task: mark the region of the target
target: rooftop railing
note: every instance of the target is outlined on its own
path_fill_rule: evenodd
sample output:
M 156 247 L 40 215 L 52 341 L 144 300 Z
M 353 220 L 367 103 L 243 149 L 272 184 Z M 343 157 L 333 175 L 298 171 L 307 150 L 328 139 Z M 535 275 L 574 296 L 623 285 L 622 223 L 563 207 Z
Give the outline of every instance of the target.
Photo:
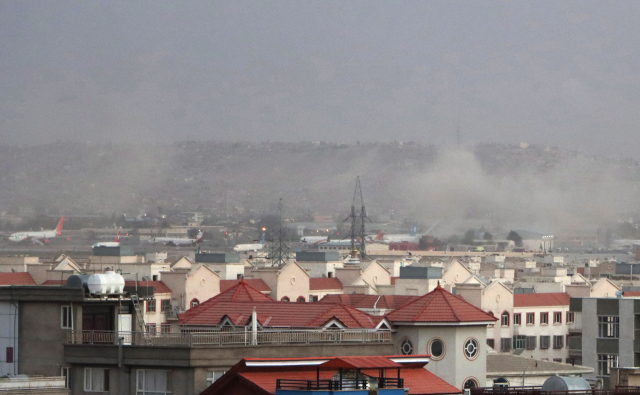
M 470 390 L 471 395 L 617 395 L 640 394 L 640 387 L 617 387 L 613 389 L 601 389 L 579 390 L 565 390 L 543 391 L 542 392 L 541 387 L 514 387 L 510 388 L 506 387 L 500 388 L 475 388 Z
M 68 331 L 67 344 L 104 345 L 117 345 L 122 340 L 123 345 L 153 346 L 250 346 L 292 344 L 330 344 L 353 343 L 391 343 L 391 332 L 382 330 L 343 329 L 339 330 L 306 329 L 308 330 L 297 330 L 262 330 L 255 332 L 249 331 L 185 332 L 176 333 L 168 332 L 149 333 L 145 332 L 87 331 Z

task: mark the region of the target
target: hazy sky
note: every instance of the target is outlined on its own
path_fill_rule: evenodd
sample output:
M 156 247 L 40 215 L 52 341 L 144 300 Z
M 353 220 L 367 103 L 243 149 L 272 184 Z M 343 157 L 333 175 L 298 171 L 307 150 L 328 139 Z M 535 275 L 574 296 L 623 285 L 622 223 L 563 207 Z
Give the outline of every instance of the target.
M 97 141 L 122 140 L 161 142 L 190 139 L 238 140 L 413 141 L 443 145 L 454 143 L 458 119 L 464 144 L 477 142 L 534 143 L 564 147 L 611 156 L 622 155 L 640 159 L 640 2 L 636 1 L 334 1 L 227 1 L 223 2 L 97 1 L 0 1 L 0 143 L 36 143 L 63 140 Z

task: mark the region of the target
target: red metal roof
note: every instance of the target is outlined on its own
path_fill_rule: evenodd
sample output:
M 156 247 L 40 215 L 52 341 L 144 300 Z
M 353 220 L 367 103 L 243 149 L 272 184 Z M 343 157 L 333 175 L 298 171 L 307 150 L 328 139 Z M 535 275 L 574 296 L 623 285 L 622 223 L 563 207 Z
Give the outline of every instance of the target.
M 220 292 L 224 292 L 230 288 L 234 287 L 234 286 L 242 281 L 246 282 L 249 285 L 253 288 L 261 292 L 271 292 L 271 290 L 267 284 L 261 279 L 244 279 L 240 280 L 220 280 Z
M 529 294 L 514 294 L 514 307 L 527 307 L 550 306 L 569 306 L 570 296 L 566 293 L 531 293 Z
M 154 294 L 172 293 L 172 292 L 168 286 L 164 282 L 160 281 L 138 281 L 138 286 L 143 287 L 154 287 Z M 135 286 L 136 281 L 125 281 L 125 286 Z
M 180 324 L 199 325 L 219 325 L 225 317 L 229 317 L 236 325 L 246 325 L 250 320 L 253 308 L 255 307 L 260 323 L 265 326 L 300 327 L 320 327 L 335 318 L 348 328 L 375 328 L 382 318 L 370 315 L 352 307 L 341 304 L 337 305 L 314 303 L 296 303 L 269 301 L 231 302 L 224 302 L 210 303 L 214 298 L 189 310 L 183 314 L 179 315 Z
M 7 272 L 5 273 L 0 273 L 0 286 L 23 285 L 37 285 L 30 273 L 26 272 Z
M 359 369 L 402 368 L 401 364 L 395 362 L 384 356 L 348 356 L 344 357 L 335 357 L 321 365 L 320 364 L 320 369 L 333 367 L 334 368 Z
M 373 309 L 374 307 L 378 309 L 396 309 L 406 304 L 419 298 L 418 296 L 398 295 L 381 295 L 347 294 L 343 294 L 339 295 L 327 295 L 320 300 L 321 303 L 343 303 L 359 309 Z
M 411 301 L 387 315 L 388 320 L 392 322 L 413 322 L 436 323 L 450 322 L 454 323 L 467 322 L 476 322 L 495 321 L 496 318 L 476 307 L 446 291 L 439 284 L 434 290 L 413 301 Z
M 334 278 L 309 278 L 309 291 L 316 290 L 338 290 L 336 289 L 342 290 L 343 286 L 338 278 L 332 277 Z
M 640 295 L 640 291 L 624 291 L 623 296 L 626 297 L 639 297 Z
M 212 395 L 218 393 L 224 393 L 234 387 L 226 387 L 235 384 L 232 378 L 238 376 L 255 386 L 247 390 L 261 390 L 275 395 L 277 379 L 307 380 L 315 381 L 319 375 L 320 380 L 328 380 L 334 378 L 338 367 L 362 368 L 362 373 L 377 378 L 380 374 L 380 368 L 387 369 L 384 373 L 386 377 L 396 378 L 398 367 L 400 371 L 400 377 L 404 379 L 404 388 L 407 388 L 412 395 L 427 394 L 431 395 L 440 394 L 460 394 L 460 390 L 424 368 L 424 364 L 406 364 L 396 363 L 391 360 L 392 356 L 349 356 L 345 357 L 326 357 L 329 361 L 319 366 L 291 366 L 290 362 L 300 360 L 319 359 L 317 358 L 273 358 L 264 360 L 270 362 L 283 361 L 283 366 L 268 366 L 250 367 L 246 366 L 245 361 L 259 361 L 263 359 L 246 358 L 230 369 L 225 376 L 201 393 L 201 395 Z

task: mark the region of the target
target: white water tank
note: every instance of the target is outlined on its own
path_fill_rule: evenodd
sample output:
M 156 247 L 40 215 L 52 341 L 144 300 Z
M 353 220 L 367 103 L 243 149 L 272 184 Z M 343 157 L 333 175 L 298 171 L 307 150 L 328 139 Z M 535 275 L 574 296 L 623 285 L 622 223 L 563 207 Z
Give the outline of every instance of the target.
M 90 293 L 95 294 L 122 294 L 124 289 L 125 282 L 123 277 L 119 274 L 112 271 L 108 271 L 103 274 L 94 274 L 89 277 L 88 282 L 88 288 Z

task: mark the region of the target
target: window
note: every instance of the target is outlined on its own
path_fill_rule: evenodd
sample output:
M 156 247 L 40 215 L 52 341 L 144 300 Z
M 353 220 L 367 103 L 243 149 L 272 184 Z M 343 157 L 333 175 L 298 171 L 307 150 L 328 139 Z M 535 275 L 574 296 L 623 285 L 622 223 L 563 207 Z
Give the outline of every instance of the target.
M 445 353 L 445 346 L 443 340 L 438 338 L 433 338 L 430 342 L 428 346 L 429 353 L 430 353 L 433 360 L 439 360 L 443 358 Z
M 549 323 L 549 321 L 548 312 L 541 312 L 540 315 L 540 323 L 541 325 L 545 325 Z
M 68 367 L 61 367 L 61 373 L 60 375 L 65 378 L 64 379 L 65 383 L 64 388 L 70 388 L 70 368 Z
M 559 335 L 557 336 L 553 336 L 553 348 L 556 349 L 560 349 L 564 347 L 564 337 L 563 335 Z
M 282 299 L 281 297 L 281 301 L 284 302 L 290 302 L 290 299 L 286 296 L 285 295 Z
M 519 313 L 513 315 L 513 324 L 516 325 L 521 325 L 521 314 Z
M 540 336 L 540 349 L 549 349 L 550 345 L 550 336 Z
M 149 299 L 146 303 L 146 311 L 149 312 L 155 312 L 156 310 L 156 300 L 154 299 L 150 300 Z
M 509 313 L 507 312 L 503 312 L 501 316 L 501 326 L 509 326 Z
M 526 313 L 526 324 L 529 325 L 534 325 L 535 323 L 535 314 L 533 313 Z
M 495 345 L 495 340 L 493 339 L 487 339 L 487 345 L 493 349 Z
M 469 338 L 465 341 L 464 345 L 464 349 L 463 350 L 466 358 L 470 360 L 472 360 L 476 359 L 479 353 L 479 344 L 476 338 Z M 506 338 L 510 341 L 512 339 Z
M 163 323 L 162 325 L 161 323 L 161 332 L 164 333 L 170 333 L 171 331 L 171 326 L 172 325 Z
M 150 334 L 156 334 L 156 324 L 147 324 L 145 325 L 146 329 L 146 332 Z
M 61 328 L 64 329 L 73 329 L 72 321 L 73 319 L 71 306 L 61 306 Z
M 561 324 L 562 322 L 562 312 L 554 312 L 554 324 Z
M 243 278 L 243 274 L 238 273 L 237 276 L 237 280 L 241 280 Z
M 207 382 L 208 386 L 209 386 L 222 377 L 226 372 L 224 371 L 211 371 L 207 372 Z
M 566 312 L 566 322 L 567 324 L 575 322 L 574 321 L 574 312 Z
M 199 305 L 199 303 L 200 303 L 198 299 L 192 299 L 190 303 L 190 308 L 193 308 Z
M 333 276 L 333 272 L 328 272 L 327 276 L 328 278 L 332 278 Z
M 513 348 L 516 349 L 524 349 L 525 347 L 526 340 L 526 336 L 522 335 L 514 335 L 513 338 Z
M 555 358 L 554 357 L 553 362 L 562 363 L 563 359 L 562 361 L 562 358 Z
M 109 369 L 101 368 L 84 368 L 84 391 L 89 392 L 105 392 L 109 391 Z
M 601 338 L 619 338 L 619 316 L 598 316 L 599 336 Z
M 466 379 L 464 383 L 464 389 L 466 389 L 477 388 L 479 384 L 478 384 L 477 380 L 473 378 L 468 378 L 470 379 Z
M 597 371 L 597 376 L 610 376 L 610 368 L 618 368 L 618 355 L 602 354 L 598 354 Z
M 313 302 L 318 302 L 318 296 L 316 295 L 310 295 L 310 301 Z
M 400 351 L 402 355 L 412 355 L 413 353 L 413 345 L 410 339 L 409 338 L 405 338 L 401 340 L 400 345 Z
M 164 370 L 148 370 L 137 370 L 137 390 L 136 395 L 161 395 L 170 394 L 168 382 L 168 371 Z
M 526 336 L 526 349 L 529 350 L 535 350 L 536 348 L 536 343 L 537 337 L 535 336 Z
M 161 312 L 163 312 L 167 311 L 171 309 L 170 302 L 170 300 L 168 299 L 164 299 L 162 300 L 161 301 Z
M 14 363 L 14 348 L 12 347 L 6 347 L 6 351 L 5 360 L 6 363 Z
M 306 302 L 305 298 L 303 296 L 299 296 L 297 299 L 298 304 L 299 303 L 303 303 Z

